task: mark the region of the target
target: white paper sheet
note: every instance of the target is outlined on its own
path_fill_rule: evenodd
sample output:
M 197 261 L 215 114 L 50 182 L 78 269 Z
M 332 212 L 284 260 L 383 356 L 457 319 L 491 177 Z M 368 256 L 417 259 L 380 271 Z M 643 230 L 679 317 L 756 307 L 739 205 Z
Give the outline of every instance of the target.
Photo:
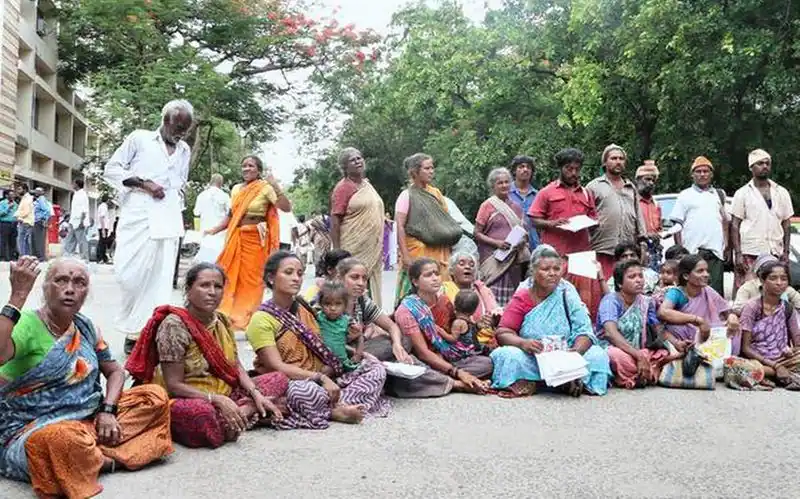
M 497 249 L 494 253 L 494 257 L 499 261 L 504 261 L 511 253 L 513 248 L 515 247 L 527 237 L 527 233 L 523 227 L 519 226 L 515 226 L 509 233 L 505 240 L 505 241 L 511 245 L 512 249 L 506 250 Z
M 583 252 L 568 254 L 568 272 L 575 275 L 582 276 L 593 279 L 598 278 L 597 261 L 596 251 L 588 251 L 587 252 Z
M 383 364 L 388 374 L 397 377 L 407 379 L 415 379 L 423 375 L 426 371 L 426 367 L 418 365 L 406 364 L 394 362 L 388 362 L 384 361 Z
M 553 387 L 560 386 L 567 382 L 582 378 L 588 374 L 587 363 L 583 356 L 576 352 L 556 350 L 535 355 L 540 373 L 547 385 Z
M 564 230 L 572 232 L 577 232 L 584 229 L 598 225 L 597 221 L 585 215 L 576 215 L 578 216 L 571 217 L 566 224 L 558 226 L 558 228 Z
M 165 197 L 151 204 L 148 215 L 149 219 L 149 231 L 151 239 L 164 239 L 177 238 L 182 236 L 184 232 L 183 225 L 181 200 L 179 192 L 175 190 L 169 189 L 165 191 Z

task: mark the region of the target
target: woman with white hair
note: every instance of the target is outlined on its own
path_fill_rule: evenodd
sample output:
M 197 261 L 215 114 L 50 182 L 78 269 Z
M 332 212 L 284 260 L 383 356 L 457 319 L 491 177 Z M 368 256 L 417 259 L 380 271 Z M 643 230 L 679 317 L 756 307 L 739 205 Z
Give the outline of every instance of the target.
M 569 382 L 557 388 L 575 397 L 580 396 L 584 391 L 596 395 L 605 395 L 612 375 L 607 353 L 598 343 L 588 311 L 574 287 L 562 279 L 563 271 L 563 260 L 557 251 L 551 246 L 545 244 L 537 247 L 531 256 L 530 265 L 532 287 L 517 291 L 506 308 L 496 332 L 496 340 L 500 346 L 490 354 L 494 365 L 492 388 L 507 389 L 517 395 L 531 395 L 537 391 L 537 383 L 543 381 L 535 355 L 543 351 L 545 342 L 560 343 L 561 347 L 580 353 L 587 362 L 588 373 L 583 378 Z
M 472 291 L 476 293 L 479 299 L 479 304 L 471 319 L 479 326 L 478 339 L 482 344 L 488 344 L 494 339 L 493 328 L 496 321 L 502 313 L 502 308 L 499 307 L 491 289 L 480 280 L 477 275 L 478 261 L 473 254 L 462 251 L 452 254 L 449 263 L 449 270 L 452 281 L 444 282 L 442 288 L 444 294 L 453 305 L 459 291 Z
M 87 498 L 100 494 L 103 489 L 97 478 L 101 472 L 113 472 L 118 469 L 136 470 L 171 453 L 169 398 L 165 390 L 157 385 L 141 385 L 123 392 L 125 376 L 122 366 L 115 361 L 109 347 L 90 319 L 80 313 L 90 288 L 90 277 L 85 263 L 69 258 L 53 260 L 45 274 L 42 306 L 35 310 L 22 310 L 39 273 L 36 257 L 24 256 L 10 266 L 11 295 L 0 313 L 0 443 L 0 474 L 11 479 L 31 482 L 37 497 Z M 104 388 L 101 384 L 101 375 L 106 381 Z
M 331 236 L 333 248 L 348 251 L 364 265 L 368 272 L 368 292 L 373 302 L 381 309 L 381 284 L 383 260 L 384 203 L 365 175 L 365 164 L 362 153 L 355 148 L 349 147 L 342 150 L 339 156 L 339 164 L 343 177 L 334 188 L 331 195 Z
M 494 195 L 482 203 L 477 213 L 474 234 L 478 247 L 481 263 L 480 272 L 484 283 L 490 287 L 499 306 L 505 306 L 522 280 L 522 265 L 528 261 L 530 255 L 527 246 L 527 236 L 523 223 L 524 214 L 519 206 L 509 198 L 511 182 L 511 173 L 505 168 L 495 168 L 488 174 L 487 183 Z M 513 246 L 505 240 L 516 227 L 521 229 L 522 236 L 517 244 Z M 495 256 L 498 250 L 505 253 L 504 259 Z

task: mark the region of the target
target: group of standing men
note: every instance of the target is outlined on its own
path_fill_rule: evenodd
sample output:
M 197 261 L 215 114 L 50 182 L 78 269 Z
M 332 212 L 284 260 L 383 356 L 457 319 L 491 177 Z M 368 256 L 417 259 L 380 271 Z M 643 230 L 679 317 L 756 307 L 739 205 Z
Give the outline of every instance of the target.
M 578 149 L 565 149 L 555 155 L 560 177 L 537 193 L 527 212 L 542 241 L 555 247 L 562 255 L 594 250 L 605 276 L 613 275 L 614 249 L 619 242 L 639 242 L 647 246 L 653 267 L 661 261 L 662 212 L 652 196 L 660 174 L 654 161 L 646 161 L 636 171 L 634 181 L 625 177 L 627 155 L 623 148 L 612 143 L 602 153 L 603 174 L 584 186 L 579 185 L 584 156 Z M 735 288 L 748 278 L 757 256 L 769 254 L 788 262 L 790 249 L 790 223 L 794 212 L 790 195 L 787 190 L 770 179 L 772 164 L 770 154 L 758 148 L 748 155 L 748 165 L 753 179 L 736 191 L 730 204 L 724 191 L 713 186 L 714 166 L 706 157 L 696 157 L 689 169 L 693 184 L 678 195 L 671 213 L 666 218 L 674 223 L 675 243 L 684 247 L 691 253 L 699 253 L 708 262 L 711 276 L 710 285 L 724 297 L 724 265 L 726 260 L 736 265 Z M 570 217 L 586 215 L 599 221 L 596 227 L 573 233 L 559 229 Z
M 38 186 L 31 192 L 26 184 L 18 184 L 14 189 L 5 191 L 3 197 L 0 201 L 0 261 L 11 261 L 22 255 L 32 255 L 43 261 L 46 257 L 47 235 L 49 221 L 53 214 L 52 206 L 44 194 L 44 190 Z

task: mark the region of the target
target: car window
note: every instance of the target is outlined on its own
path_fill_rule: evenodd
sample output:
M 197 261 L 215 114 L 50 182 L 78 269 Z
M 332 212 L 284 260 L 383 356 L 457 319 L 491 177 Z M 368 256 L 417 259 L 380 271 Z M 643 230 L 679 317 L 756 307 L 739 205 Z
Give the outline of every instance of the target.
M 661 210 L 662 215 L 662 219 L 668 219 L 671 214 L 677 199 L 678 198 L 672 197 L 668 198 L 662 198 L 657 201 Z

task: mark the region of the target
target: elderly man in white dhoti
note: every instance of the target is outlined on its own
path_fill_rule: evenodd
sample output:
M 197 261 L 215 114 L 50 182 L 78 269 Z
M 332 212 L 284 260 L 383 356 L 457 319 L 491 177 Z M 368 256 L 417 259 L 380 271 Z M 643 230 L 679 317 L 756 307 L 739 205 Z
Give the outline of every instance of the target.
M 104 179 L 117 191 L 120 210 L 114 262 L 115 273 L 122 290 L 122 308 L 116 326 L 126 336 L 125 353 L 130 354 L 139 334 L 156 307 L 170 302 L 174 268 L 179 248 L 179 239 L 183 234 L 183 190 L 187 181 L 191 152 L 187 143 L 183 141 L 193 122 L 193 106 L 183 99 L 168 102 L 163 108 L 161 125 L 156 131 L 138 130 L 130 133 L 105 166 Z

